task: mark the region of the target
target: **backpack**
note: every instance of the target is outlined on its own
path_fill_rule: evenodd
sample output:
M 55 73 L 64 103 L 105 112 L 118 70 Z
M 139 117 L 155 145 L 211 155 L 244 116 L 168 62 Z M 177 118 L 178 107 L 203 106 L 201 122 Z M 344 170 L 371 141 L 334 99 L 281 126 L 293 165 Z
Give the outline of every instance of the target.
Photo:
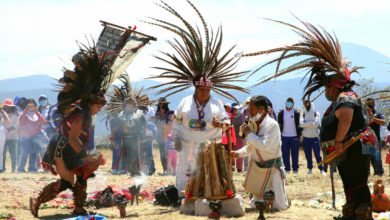
M 169 186 L 165 186 L 157 190 L 153 193 L 155 197 L 155 200 L 154 205 L 169 206 L 177 206 L 181 203 L 179 203 L 179 198 L 178 189 L 173 185 L 167 185 Z

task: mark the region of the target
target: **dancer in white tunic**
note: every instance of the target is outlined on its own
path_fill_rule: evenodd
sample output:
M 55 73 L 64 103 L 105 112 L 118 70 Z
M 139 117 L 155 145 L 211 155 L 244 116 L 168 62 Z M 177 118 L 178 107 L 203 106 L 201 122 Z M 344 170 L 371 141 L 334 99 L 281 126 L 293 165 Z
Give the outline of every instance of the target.
M 248 111 L 251 117 L 249 122 L 241 127 L 242 132 L 245 136 L 247 145 L 237 151 L 233 152 L 233 156 L 250 156 L 250 160 L 254 161 L 254 164 L 262 168 L 274 168 L 270 189 L 275 193 L 275 198 L 273 204 L 273 208 L 279 210 L 288 209 L 288 201 L 285 189 L 284 178 L 284 172 L 282 167 L 281 152 L 281 137 L 278 122 L 276 121 L 267 114 L 268 104 L 266 97 L 262 96 L 256 96 L 251 99 Z M 263 199 L 255 195 L 251 203 L 251 207 L 254 207 L 254 201 Z M 259 186 L 264 179 L 264 176 L 259 176 Z M 251 127 L 249 124 L 255 125 Z
M 186 183 L 188 170 L 189 166 L 193 163 L 196 151 L 201 142 L 210 141 L 218 141 L 222 135 L 222 130 L 228 126 L 228 121 L 225 121 L 226 113 L 221 103 L 210 96 L 211 90 L 218 94 L 235 101 L 235 97 L 230 92 L 230 90 L 237 90 L 243 92 L 249 92 L 241 86 L 229 84 L 240 81 L 239 78 L 249 72 L 245 71 L 239 71 L 235 72 L 235 68 L 240 58 L 231 54 L 235 46 L 227 48 L 226 52 L 222 52 L 222 42 L 223 36 L 221 27 L 216 31 L 212 31 L 209 27 L 198 9 L 189 1 L 187 1 L 201 21 L 202 27 L 193 25 L 189 22 L 168 4 L 161 0 L 161 8 L 171 13 L 183 25 L 168 22 L 161 19 L 151 18 L 149 23 L 157 26 L 169 31 L 175 35 L 175 40 L 168 42 L 173 49 L 174 53 L 162 52 L 162 56 L 156 56 L 159 60 L 164 62 L 167 66 L 155 68 L 163 72 L 159 75 L 151 78 L 155 78 L 168 79 L 168 82 L 159 84 L 150 88 L 155 89 L 160 89 L 159 94 L 168 93 L 167 96 L 180 92 L 193 86 L 195 87 L 195 95 L 184 98 L 180 104 L 176 112 L 176 129 L 175 147 L 180 153 L 177 175 L 177 186 L 180 191 L 183 190 Z
M 174 127 L 176 142 L 180 141 L 182 146 L 179 155 L 179 162 L 177 168 L 176 184 L 179 191 L 183 191 L 188 179 L 187 177 L 194 165 L 196 157 L 200 144 L 209 141 L 221 142 L 222 129 L 227 127 L 230 123 L 229 118 L 221 102 L 209 96 L 209 100 L 207 100 L 201 106 L 197 100 L 197 94 L 185 97 L 181 102 L 175 112 L 175 122 Z M 204 115 L 200 121 L 198 112 L 199 106 Z

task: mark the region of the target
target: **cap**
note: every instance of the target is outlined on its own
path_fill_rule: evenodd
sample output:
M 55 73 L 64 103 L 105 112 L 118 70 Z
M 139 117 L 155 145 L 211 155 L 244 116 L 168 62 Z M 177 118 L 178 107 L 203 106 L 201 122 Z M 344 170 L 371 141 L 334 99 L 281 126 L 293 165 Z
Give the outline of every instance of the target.
M 5 98 L 3 105 L 5 106 L 14 107 L 15 105 L 12 99 L 8 98 L 6 100 Z

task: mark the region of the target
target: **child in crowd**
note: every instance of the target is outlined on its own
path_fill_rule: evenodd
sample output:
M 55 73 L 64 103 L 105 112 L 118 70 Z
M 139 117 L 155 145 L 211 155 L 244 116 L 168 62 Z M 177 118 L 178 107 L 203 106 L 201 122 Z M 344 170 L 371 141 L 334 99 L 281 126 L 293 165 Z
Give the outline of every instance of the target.
M 174 145 L 173 124 L 174 117 L 174 113 L 175 112 L 171 111 L 167 113 L 166 123 L 164 126 L 164 135 L 163 139 L 165 147 L 165 149 L 167 157 L 167 174 L 175 176 L 176 174 L 177 154 L 177 152 Z

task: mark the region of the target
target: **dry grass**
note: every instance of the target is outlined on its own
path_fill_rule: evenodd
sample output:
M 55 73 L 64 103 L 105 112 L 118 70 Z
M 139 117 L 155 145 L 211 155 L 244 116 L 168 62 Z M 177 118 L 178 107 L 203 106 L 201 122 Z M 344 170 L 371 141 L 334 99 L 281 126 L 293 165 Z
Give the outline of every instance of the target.
M 318 170 L 314 170 L 314 175 L 307 176 L 306 162 L 302 151 L 300 154 L 300 173 L 297 175 L 287 175 L 287 193 L 292 202 L 292 206 L 287 210 L 281 212 L 265 214 L 267 219 L 294 219 L 298 220 L 309 219 L 332 219 L 332 216 L 340 215 L 340 208 L 343 202 L 342 182 L 336 173 L 335 177 L 337 196 L 337 210 L 331 210 L 330 181 L 329 176 L 321 176 Z M 0 175 L 0 215 L 5 214 L 10 214 L 17 219 L 33 219 L 28 209 L 28 197 L 35 196 L 42 187 L 57 178 L 49 174 L 13 174 L 9 173 L 10 162 L 7 163 L 8 171 Z M 153 206 L 151 202 L 144 201 L 138 206 L 127 206 L 127 218 L 134 219 L 161 219 L 168 220 L 191 219 L 205 219 L 205 217 L 198 217 L 181 215 L 177 209 Z M 103 151 L 109 163 L 100 169 L 95 179 L 89 181 L 88 187 L 88 191 L 102 190 L 109 184 L 125 188 L 131 185 L 132 180 L 128 177 L 124 175 L 116 176 L 110 174 L 110 163 L 111 153 L 108 149 Z M 71 210 L 51 208 L 40 210 L 40 216 L 44 219 L 61 219 L 70 217 Z M 174 183 L 174 177 L 164 177 L 157 174 L 147 179 L 147 185 L 143 188 L 152 190 L 159 186 L 166 184 Z M 106 216 L 110 219 L 119 219 L 119 213 L 116 208 L 98 209 L 98 213 Z M 234 173 L 234 178 L 236 185 L 243 195 L 246 200 L 246 207 L 248 207 L 248 199 L 242 192 L 241 184 L 244 179 L 243 174 Z M 256 219 L 258 215 L 253 211 L 248 213 L 243 217 L 237 219 Z M 158 151 L 154 150 L 158 174 L 162 170 L 158 158 L 159 158 Z M 383 177 L 385 183 L 390 183 L 389 177 Z M 371 182 L 375 181 L 374 177 L 369 179 Z M 387 164 L 386 166 L 386 175 L 388 175 Z

